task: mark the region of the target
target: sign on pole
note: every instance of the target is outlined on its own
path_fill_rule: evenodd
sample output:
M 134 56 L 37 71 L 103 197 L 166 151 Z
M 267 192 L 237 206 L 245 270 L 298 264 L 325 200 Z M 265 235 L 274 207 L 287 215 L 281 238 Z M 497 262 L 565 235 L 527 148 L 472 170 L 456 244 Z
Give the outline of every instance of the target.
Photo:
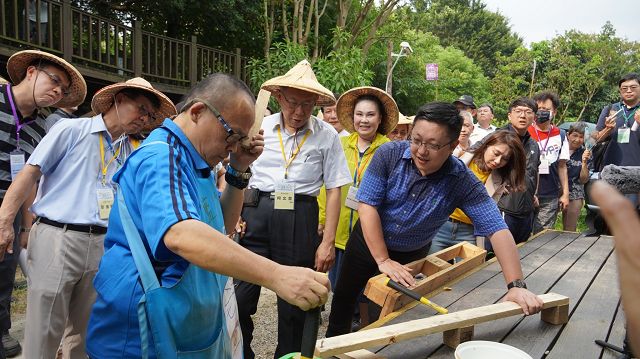
M 436 63 L 430 63 L 426 64 L 426 80 L 429 81 L 437 81 L 438 79 L 438 64 Z

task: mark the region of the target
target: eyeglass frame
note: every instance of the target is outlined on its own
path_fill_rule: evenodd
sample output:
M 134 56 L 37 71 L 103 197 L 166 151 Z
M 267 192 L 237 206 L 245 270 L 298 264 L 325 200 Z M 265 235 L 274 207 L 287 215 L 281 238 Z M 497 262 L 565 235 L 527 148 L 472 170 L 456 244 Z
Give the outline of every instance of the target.
M 620 88 L 620 92 L 623 93 L 627 92 L 630 90 L 633 92 L 637 90 L 640 86 L 640 85 L 632 85 L 630 86 L 621 86 Z
M 427 151 L 431 151 L 438 152 L 445 147 L 450 145 L 457 140 L 457 138 L 452 140 L 445 144 L 441 145 L 435 145 L 427 142 L 423 142 L 418 140 L 415 138 L 410 138 L 412 139 L 408 139 L 408 140 L 412 146 L 417 146 L 418 151 L 423 145 Z
M 219 111 L 212 105 L 208 101 L 198 98 L 194 98 L 184 105 L 180 111 L 181 113 L 192 106 L 197 102 L 201 102 L 211 111 L 227 133 L 227 136 L 224 141 L 228 144 L 235 144 L 240 142 L 249 137 L 239 133 L 233 130 L 223 117 Z M 237 136 L 234 139 L 233 136 Z
M 534 116 L 537 114 L 533 110 L 527 107 L 527 110 L 525 110 L 514 108 L 509 111 L 512 112 L 517 116 L 521 116 L 519 115 L 523 114 L 526 116 Z M 529 110 L 530 112 L 530 113 L 528 112 Z
M 69 87 L 65 86 L 59 76 L 46 70 L 45 69 L 40 67 L 36 67 L 37 70 L 46 74 L 49 78 L 55 85 L 61 89 L 64 98 L 70 94 L 70 91 Z
M 316 102 L 304 103 L 299 103 L 288 99 L 282 90 L 277 91 L 281 94 L 287 104 L 293 108 L 293 110 L 297 109 L 299 106 L 303 111 L 312 110 L 313 108 L 316 104 Z

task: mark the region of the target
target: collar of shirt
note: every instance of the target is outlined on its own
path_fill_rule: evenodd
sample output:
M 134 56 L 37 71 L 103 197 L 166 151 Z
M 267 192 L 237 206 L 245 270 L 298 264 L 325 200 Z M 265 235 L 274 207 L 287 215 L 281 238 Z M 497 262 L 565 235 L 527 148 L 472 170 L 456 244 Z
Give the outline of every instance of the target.
M 365 152 L 370 153 L 375 150 L 383 144 L 391 141 L 387 137 L 377 132 L 376 136 Z M 358 135 L 355 131 L 354 133 L 348 135 L 346 141 L 346 145 L 350 148 L 359 152 L 360 152 L 359 148 L 357 147 Z
M 194 167 L 199 170 L 210 170 L 210 167 L 201 155 L 186 136 L 182 130 L 173 121 L 169 119 L 165 119 L 161 128 L 171 133 L 177 137 L 181 143 L 186 149 L 193 161 Z

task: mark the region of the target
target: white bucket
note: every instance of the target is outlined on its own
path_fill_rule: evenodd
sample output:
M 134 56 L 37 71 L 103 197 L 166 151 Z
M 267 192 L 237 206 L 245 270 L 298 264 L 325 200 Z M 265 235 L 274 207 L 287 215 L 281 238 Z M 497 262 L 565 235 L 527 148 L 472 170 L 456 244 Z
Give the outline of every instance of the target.
M 486 341 L 470 341 L 459 344 L 455 351 L 455 358 L 458 359 L 532 359 L 532 357 L 523 351 L 512 346 L 496 342 Z

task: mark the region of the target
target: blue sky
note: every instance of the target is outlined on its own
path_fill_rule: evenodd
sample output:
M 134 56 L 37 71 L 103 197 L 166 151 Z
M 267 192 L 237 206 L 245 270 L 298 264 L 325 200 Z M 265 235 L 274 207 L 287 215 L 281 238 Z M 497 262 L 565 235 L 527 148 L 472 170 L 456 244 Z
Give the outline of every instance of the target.
M 552 38 L 558 34 L 562 34 L 567 30 L 574 29 L 587 33 L 598 33 L 606 21 L 610 21 L 616 30 L 616 35 L 629 40 L 640 41 L 640 0 L 634 0 L 530 0 L 484 0 L 488 9 L 499 12 L 508 18 L 513 31 L 523 38 L 526 44 Z

